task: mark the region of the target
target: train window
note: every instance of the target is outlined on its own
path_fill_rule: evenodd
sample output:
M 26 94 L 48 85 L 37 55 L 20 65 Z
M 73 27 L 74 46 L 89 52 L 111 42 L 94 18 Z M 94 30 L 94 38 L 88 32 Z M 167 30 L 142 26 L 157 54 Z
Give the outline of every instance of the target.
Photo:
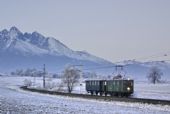
M 104 85 L 106 85 L 106 81 L 105 80 Z

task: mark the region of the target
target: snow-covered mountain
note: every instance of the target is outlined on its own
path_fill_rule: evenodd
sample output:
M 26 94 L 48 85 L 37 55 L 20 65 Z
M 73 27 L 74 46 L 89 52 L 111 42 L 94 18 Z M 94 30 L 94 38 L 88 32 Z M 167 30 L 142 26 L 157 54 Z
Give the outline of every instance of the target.
M 66 64 L 81 64 L 85 65 L 89 64 L 94 65 L 103 65 L 112 64 L 112 63 L 103 59 L 90 54 L 88 52 L 82 51 L 74 51 L 59 41 L 52 37 L 46 37 L 37 32 L 29 33 L 23 33 L 15 27 L 11 27 L 9 31 L 5 29 L 0 32 L 0 60 L 1 64 L 5 64 L 2 69 L 6 69 L 5 68 L 4 66 L 10 66 L 12 65 L 15 69 L 17 65 L 17 63 L 22 65 L 19 66 L 31 67 L 30 63 L 31 65 L 32 63 L 32 67 L 36 67 L 38 64 L 40 65 L 44 63 L 46 63 L 53 67 L 60 65 L 62 65 L 57 63 L 62 63 L 63 67 Z M 12 63 L 8 64 L 9 60 Z M 12 69 L 11 67 L 7 68 L 8 69 Z M 37 63 L 37 65 L 35 66 L 33 65 Z M 56 61 L 56 65 L 54 64 Z
M 39 33 L 38 32 L 28 33 L 23 33 L 19 31 L 16 27 L 11 27 L 9 31 L 8 31 L 5 29 L 0 32 L 0 51 L 8 51 L 16 53 L 20 53 L 26 55 L 51 55 L 55 56 L 62 55 L 76 59 L 81 60 L 87 60 L 99 63 L 109 63 L 109 62 L 105 60 L 92 55 L 86 52 L 80 51 L 74 51 L 69 48 L 63 44 L 59 41 L 52 37 L 45 37 Z

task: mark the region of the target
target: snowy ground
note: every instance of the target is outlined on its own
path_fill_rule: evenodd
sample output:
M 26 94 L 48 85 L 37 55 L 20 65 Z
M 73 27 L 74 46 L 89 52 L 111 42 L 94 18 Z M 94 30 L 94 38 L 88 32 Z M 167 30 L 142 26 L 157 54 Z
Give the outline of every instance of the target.
M 58 114 L 109 114 L 169 114 L 170 112 L 170 106 L 152 105 L 135 103 L 113 102 L 100 101 L 83 99 L 78 98 L 74 98 L 59 96 L 45 95 L 36 93 L 28 92 L 23 91 L 19 89 L 19 86 L 23 84 L 23 80 L 26 78 L 14 77 L 0 77 L 0 114 Z
M 158 84 L 149 84 L 145 82 L 146 83 L 142 82 L 136 82 L 135 84 L 134 91 L 135 89 L 134 97 L 143 98 L 159 99 L 170 100 L 170 83 Z
M 150 84 L 146 82 L 138 82 L 140 81 L 136 82 L 135 80 L 134 91 L 133 97 L 142 98 L 158 99 L 169 100 L 170 100 L 170 83 L 154 84 Z M 81 83 L 82 85 L 81 87 L 80 84 L 76 84 L 78 85 L 74 88 L 73 93 L 80 93 L 87 94 L 86 90 L 85 89 L 85 83 Z M 33 80 L 31 81 L 35 82 L 37 87 L 42 87 L 42 78 L 36 78 L 36 79 L 28 77 L 28 79 Z M 47 84 L 50 83 L 54 83 L 58 85 L 56 86 L 60 85 L 61 81 L 60 79 L 47 79 Z M 58 89 L 56 88 L 52 89 L 54 90 Z M 20 79 L 23 80 L 23 78 Z M 23 81 L 20 82 L 23 83 Z

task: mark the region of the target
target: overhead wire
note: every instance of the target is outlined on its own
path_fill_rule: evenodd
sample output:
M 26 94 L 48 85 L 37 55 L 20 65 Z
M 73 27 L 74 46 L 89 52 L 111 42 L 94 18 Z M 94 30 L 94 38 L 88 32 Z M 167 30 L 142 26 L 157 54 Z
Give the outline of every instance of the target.
M 98 66 L 92 67 L 90 68 L 88 68 L 82 69 L 86 71 L 93 70 L 102 69 L 106 69 L 116 67 L 119 63 L 121 65 L 121 63 L 125 62 L 125 59 L 124 61 L 120 61 L 112 63 L 115 65 Z M 164 53 L 154 54 L 146 57 L 136 58 L 138 59 L 126 60 L 129 61 L 139 61 L 143 59 L 145 59 L 145 60 L 149 58 L 153 58 L 151 59 L 155 58 L 169 56 L 170 52 L 169 50 L 168 52 Z M 169 61 L 170 61 L 170 60 L 160 60 L 158 61 L 156 62 Z M 122 64 L 122 67 L 123 66 L 127 66 L 131 64 Z M 154 62 L 150 60 L 148 61 L 146 62 Z M 60 73 L 64 73 L 62 72 L 57 72 Z M 82 64 L 81 66 L 83 66 Z

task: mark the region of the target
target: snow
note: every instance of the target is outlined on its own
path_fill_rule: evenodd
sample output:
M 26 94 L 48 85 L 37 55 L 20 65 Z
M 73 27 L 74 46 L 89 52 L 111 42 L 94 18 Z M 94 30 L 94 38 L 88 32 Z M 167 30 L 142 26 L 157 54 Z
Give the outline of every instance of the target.
M 12 43 L 17 39 L 19 33 L 20 34 L 22 33 L 15 27 L 11 27 L 10 31 L 6 33 L 8 35 L 8 39 L 6 43 L 6 47 L 4 48 L 9 48 Z M 4 34 L 4 36 L 5 36 L 5 35 Z
M 88 52 L 84 51 L 76 51 L 74 52 L 76 56 L 74 57 L 81 60 L 88 60 L 101 63 L 106 63 L 106 60 L 100 58 L 90 54 Z M 108 61 L 107 63 L 109 63 Z M 111 63 L 111 62 L 110 61 L 110 63 Z
M 56 52 L 64 55 L 65 54 L 73 53 L 72 52 L 72 50 L 67 47 L 63 44 L 54 38 L 50 37 L 48 39 L 48 50 L 54 53 L 53 54 L 57 53 Z
M 75 98 L 60 96 L 47 95 L 43 94 L 29 92 L 18 89 L 20 85 L 23 85 L 23 81 L 25 78 L 30 79 L 34 79 L 31 77 L 0 77 L 0 113 L 5 114 L 11 113 L 12 114 L 41 114 L 39 113 L 46 114 L 57 114 L 55 113 L 62 114 L 126 114 L 124 113 L 131 114 L 169 114 L 170 112 L 170 106 L 164 105 L 165 106 L 158 105 L 134 103 L 116 102 L 115 101 L 111 102 L 95 100 L 91 100 L 79 98 Z M 41 78 L 37 78 L 37 82 L 41 82 Z
M 135 89 L 134 97 L 140 98 L 144 98 L 159 99 L 170 100 L 170 88 L 169 90 L 170 86 L 170 83 L 156 84 L 151 84 L 144 82 L 139 82 L 135 83 L 134 91 Z
M 35 46 L 27 42 L 21 40 L 17 40 L 16 43 L 13 48 L 25 53 L 38 54 L 36 55 L 43 54 L 47 54 L 48 52 L 48 51 Z
M 87 52 L 83 51 L 74 51 L 70 49 L 59 41 L 54 38 L 50 37 L 48 37 L 48 49 L 51 53 L 55 55 L 59 53 L 59 54 L 69 56 L 67 57 L 75 58 L 79 60 L 88 60 L 101 63 L 104 62 L 102 63 L 106 62 L 105 60 L 92 55 Z

